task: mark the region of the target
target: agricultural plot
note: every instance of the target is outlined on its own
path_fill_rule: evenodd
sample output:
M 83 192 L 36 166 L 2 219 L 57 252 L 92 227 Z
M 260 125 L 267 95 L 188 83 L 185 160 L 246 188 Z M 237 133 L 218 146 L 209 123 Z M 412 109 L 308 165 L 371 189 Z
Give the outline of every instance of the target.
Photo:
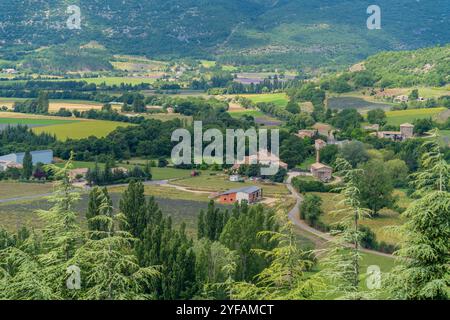
M 43 226 L 42 222 L 39 218 L 35 210 L 44 209 L 49 209 L 52 205 L 45 199 L 30 201 L 19 201 L 11 203 L 0 204 L 0 226 L 10 231 L 14 231 L 24 226 L 28 228 L 39 228 Z M 207 201 L 200 201 L 176 199 L 171 199 L 163 197 L 157 197 L 156 200 L 164 215 L 171 215 L 174 226 L 178 227 L 184 222 L 186 226 L 187 233 L 192 237 L 196 236 L 197 217 L 201 209 L 206 210 L 208 205 Z M 83 194 L 81 200 L 76 203 L 74 210 L 78 213 L 77 219 L 84 228 L 86 225 L 85 214 L 87 210 L 88 200 L 87 194 Z M 116 212 L 118 212 L 119 205 L 119 201 L 121 197 L 121 193 L 111 192 L 110 195 Z M 217 207 L 222 208 L 230 208 L 229 206 L 225 206 L 218 204 Z
M 226 191 L 224 190 L 256 185 L 263 188 L 263 194 L 266 196 L 273 197 L 284 196 L 290 193 L 284 184 L 273 184 L 258 182 L 230 182 L 227 175 L 212 175 L 202 174 L 202 175 L 185 179 L 177 180 L 172 184 L 181 186 L 186 187 L 193 190 L 201 190 L 215 192 Z
M 277 106 L 281 107 L 285 107 L 289 101 L 288 96 L 284 93 L 273 93 L 269 94 L 254 94 L 240 95 L 245 98 L 249 99 L 255 103 L 265 102 L 268 103 L 273 103 Z
M 341 110 L 346 109 L 356 109 L 360 112 L 365 112 L 372 109 L 378 109 L 378 108 L 386 110 L 390 110 L 393 105 L 385 103 L 371 102 L 366 100 L 358 97 L 341 96 L 339 97 L 332 97 L 328 98 L 327 102 L 328 108 L 333 109 L 337 109 Z
M 0 201 L 6 199 L 10 199 L 14 198 L 30 196 L 46 194 L 52 191 L 53 187 L 52 183 L 24 183 L 4 181 L 0 181 Z
M 128 123 L 122 122 L 118 122 L 98 120 L 86 120 L 82 121 L 74 122 L 67 124 L 58 124 L 49 126 L 33 128 L 33 131 L 37 133 L 45 132 L 56 136 L 58 140 L 64 141 L 68 139 L 81 139 L 89 137 L 89 136 L 104 137 L 119 127 L 124 127 L 132 125 Z
M 388 209 L 382 209 L 379 216 L 371 218 L 369 217 L 362 219 L 361 224 L 370 228 L 376 235 L 377 241 L 383 241 L 390 244 L 396 244 L 399 240 L 396 235 L 387 231 L 387 227 L 403 224 L 403 219 L 398 212 Z M 312 193 L 321 197 L 323 201 L 322 208 L 324 215 L 319 219 L 327 225 L 332 225 L 340 220 L 342 217 L 341 213 L 337 214 L 333 214 L 332 211 L 334 211 L 339 200 L 339 195 L 331 193 Z M 403 190 L 395 190 L 394 195 L 398 197 L 398 205 L 405 208 L 410 204 L 411 200 L 408 198 Z
M 440 113 L 444 112 L 447 108 L 429 108 L 425 109 L 411 109 L 396 111 L 390 111 L 386 112 L 387 118 L 387 124 L 394 125 L 398 126 L 403 123 L 413 123 L 417 119 L 432 118 L 436 119 Z

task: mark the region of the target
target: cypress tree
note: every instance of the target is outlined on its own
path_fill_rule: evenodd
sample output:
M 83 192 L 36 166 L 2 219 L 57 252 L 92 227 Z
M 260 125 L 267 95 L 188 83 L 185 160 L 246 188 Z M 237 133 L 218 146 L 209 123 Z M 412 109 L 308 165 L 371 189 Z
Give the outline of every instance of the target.
M 28 151 L 26 151 L 24 156 L 23 161 L 22 178 L 27 180 L 30 179 L 31 176 L 33 171 L 33 166 L 31 153 Z

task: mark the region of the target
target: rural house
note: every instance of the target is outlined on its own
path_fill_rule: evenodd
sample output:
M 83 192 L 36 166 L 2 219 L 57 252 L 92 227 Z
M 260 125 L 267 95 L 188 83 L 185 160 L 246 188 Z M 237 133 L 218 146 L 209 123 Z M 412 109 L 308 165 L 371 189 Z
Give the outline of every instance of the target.
M 53 151 L 51 150 L 41 150 L 37 151 L 34 151 L 30 152 L 32 159 L 33 165 L 36 165 L 37 163 L 48 164 L 52 163 L 53 159 Z M 14 162 L 18 164 L 22 165 L 25 153 L 21 152 L 23 153 L 13 153 L 1 156 L 0 155 L 0 160 Z
M 312 175 L 323 182 L 327 182 L 331 180 L 332 179 L 332 175 L 333 169 L 330 167 L 324 164 L 317 162 L 313 164 L 312 164 L 310 168 Z
M 400 125 L 400 131 L 380 131 L 372 134 L 375 135 L 379 138 L 391 139 L 395 141 L 403 141 L 407 139 L 412 138 L 414 134 L 414 125 L 407 123 L 405 123 Z
M 230 170 L 235 171 L 239 169 L 241 165 L 259 164 L 263 166 L 269 166 L 273 164 L 277 164 L 281 168 L 287 169 L 288 165 L 284 162 L 279 159 L 279 157 L 266 150 L 262 150 L 256 154 L 244 157 L 244 159 L 240 161 L 236 161 L 236 162 Z
M 262 197 L 263 193 L 261 188 L 257 186 L 250 186 L 236 189 L 232 189 L 225 192 L 219 194 L 219 202 L 225 204 L 231 204 L 237 202 L 241 203 L 243 200 L 250 204 L 260 200 Z
M 332 175 L 333 169 L 330 167 L 324 164 L 320 163 L 320 149 L 322 149 L 327 144 L 322 140 L 319 139 L 315 141 L 316 157 L 316 161 L 315 163 L 311 165 L 310 170 L 313 176 L 323 182 L 327 182 L 331 180 L 332 179 Z

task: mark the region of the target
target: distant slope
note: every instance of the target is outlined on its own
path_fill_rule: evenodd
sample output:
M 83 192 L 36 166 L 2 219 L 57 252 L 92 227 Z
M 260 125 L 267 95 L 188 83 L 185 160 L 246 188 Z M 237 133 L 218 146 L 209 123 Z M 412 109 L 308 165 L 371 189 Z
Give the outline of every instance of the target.
M 450 45 L 446 45 L 448 46 L 414 50 L 416 51 L 388 52 L 383 52 L 368 58 L 363 64 L 366 70 L 370 71 L 378 78 L 380 83 L 387 87 L 392 84 L 403 87 L 408 87 L 418 85 L 441 86 L 450 82 Z
M 79 46 L 95 40 L 110 53 L 140 54 L 155 57 L 218 57 L 225 62 L 245 64 L 287 64 L 301 67 L 312 66 L 337 66 L 352 63 L 383 50 L 412 49 L 450 42 L 449 23 L 450 2 L 446 0 L 379 0 L 375 2 L 382 7 L 382 30 L 370 30 L 366 29 L 366 9 L 374 1 L 358 0 L 156 0 L 147 1 L 137 0 L 81 0 L 77 1 L 57 0 L 44 1 L 28 0 L 9 0 L 0 2 L 0 59 L 21 60 L 36 49 L 47 46 L 64 45 L 63 49 L 74 67 L 88 70 L 111 68 L 95 53 L 78 52 Z M 69 30 L 66 26 L 67 15 L 66 10 L 68 4 L 77 4 L 81 7 L 82 30 Z M 46 62 L 34 57 L 27 62 L 32 65 Z M 84 55 L 80 66 L 71 56 Z M 61 63 L 56 61 L 57 68 Z M 68 52 L 72 47 L 72 55 Z

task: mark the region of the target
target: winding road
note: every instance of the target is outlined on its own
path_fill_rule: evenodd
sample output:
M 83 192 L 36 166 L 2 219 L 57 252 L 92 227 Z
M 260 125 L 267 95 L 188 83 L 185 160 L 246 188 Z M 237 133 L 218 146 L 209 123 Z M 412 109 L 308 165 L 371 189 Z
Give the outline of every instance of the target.
M 288 216 L 291 222 L 296 226 L 302 231 L 302 235 L 315 243 L 319 247 L 323 246 L 328 241 L 332 240 L 332 236 L 327 233 L 322 232 L 308 225 L 302 220 L 300 218 L 299 211 L 299 207 L 303 199 L 303 198 L 295 189 L 291 184 L 292 178 L 298 175 L 294 172 L 289 172 L 287 182 L 286 180 L 286 185 L 289 190 L 293 196 L 296 200 L 295 206 L 289 211 Z M 394 257 L 389 254 L 373 250 L 361 248 L 360 250 L 363 252 L 385 257 L 392 258 Z

